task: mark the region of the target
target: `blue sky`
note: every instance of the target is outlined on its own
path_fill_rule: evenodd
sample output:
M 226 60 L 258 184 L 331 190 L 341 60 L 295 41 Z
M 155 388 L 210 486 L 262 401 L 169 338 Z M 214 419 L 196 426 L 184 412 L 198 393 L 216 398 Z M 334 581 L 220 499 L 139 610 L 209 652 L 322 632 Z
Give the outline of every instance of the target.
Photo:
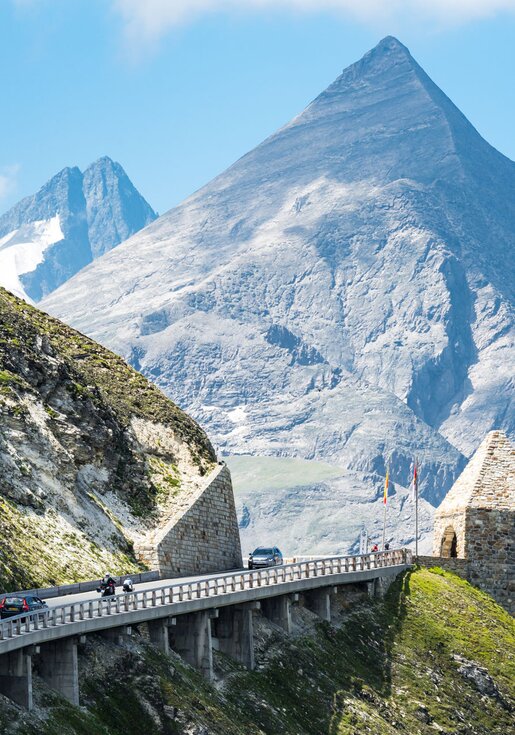
M 386 35 L 395 34 L 490 143 L 515 160 L 515 43 L 515 0 L 352 0 L 0 0 L 0 73 L 3 103 L 0 118 L 0 212 L 39 188 L 49 177 L 68 164 L 84 167 L 105 153 L 121 163 L 147 200 L 162 213 L 194 191 L 300 111 L 343 70 Z

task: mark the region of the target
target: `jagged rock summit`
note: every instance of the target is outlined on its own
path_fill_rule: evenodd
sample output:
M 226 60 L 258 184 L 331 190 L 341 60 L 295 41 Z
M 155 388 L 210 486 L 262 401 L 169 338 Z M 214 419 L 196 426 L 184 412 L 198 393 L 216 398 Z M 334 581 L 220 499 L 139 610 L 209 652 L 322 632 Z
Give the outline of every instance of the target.
M 515 164 L 491 147 L 429 78 L 397 39 L 387 38 L 347 70 L 302 113 L 194 195 L 98 261 L 44 301 L 44 307 L 118 351 L 187 407 L 227 452 L 284 455 L 331 461 L 346 470 L 347 491 L 375 498 L 389 458 L 393 481 L 406 486 L 412 457 L 416 452 L 424 465 L 424 496 L 438 504 L 484 434 L 494 426 L 515 432 L 512 382 L 513 348 Z
M 0 217 L 0 284 L 26 300 L 38 301 L 94 259 L 108 251 L 155 219 L 157 215 L 135 188 L 120 164 L 105 156 L 92 164 L 82 173 L 77 167 L 65 168 L 53 177 L 35 194 L 24 199 Z

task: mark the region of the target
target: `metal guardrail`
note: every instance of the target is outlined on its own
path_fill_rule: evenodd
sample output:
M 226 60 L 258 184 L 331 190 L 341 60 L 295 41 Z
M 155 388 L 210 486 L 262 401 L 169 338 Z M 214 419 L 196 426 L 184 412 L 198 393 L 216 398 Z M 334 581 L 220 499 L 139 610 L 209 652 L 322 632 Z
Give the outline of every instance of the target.
M 233 572 L 220 576 L 185 583 L 177 582 L 150 590 L 144 590 L 103 598 L 61 605 L 44 612 L 22 613 L 0 622 L 0 655 L 2 651 L 2 642 L 40 630 L 64 626 L 82 621 L 95 620 L 104 617 L 122 616 L 133 611 L 172 605 L 180 602 L 219 597 L 244 591 L 315 578 L 331 576 L 401 565 L 410 565 L 412 561 L 411 550 L 399 549 L 354 556 L 322 558 L 258 570 Z M 124 624 L 121 618 L 120 625 Z

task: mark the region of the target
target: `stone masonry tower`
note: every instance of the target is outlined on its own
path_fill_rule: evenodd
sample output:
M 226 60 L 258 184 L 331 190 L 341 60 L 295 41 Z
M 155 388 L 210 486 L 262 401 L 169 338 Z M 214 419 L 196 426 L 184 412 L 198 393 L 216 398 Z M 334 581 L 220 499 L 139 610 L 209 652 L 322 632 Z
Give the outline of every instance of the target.
M 502 431 L 494 431 L 488 434 L 435 513 L 433 555 L 439 557 L 454 557 L 467 560 L 467 576 L 470 581 L 490 594 L 511 613 L 515 615 L 515 449 Z

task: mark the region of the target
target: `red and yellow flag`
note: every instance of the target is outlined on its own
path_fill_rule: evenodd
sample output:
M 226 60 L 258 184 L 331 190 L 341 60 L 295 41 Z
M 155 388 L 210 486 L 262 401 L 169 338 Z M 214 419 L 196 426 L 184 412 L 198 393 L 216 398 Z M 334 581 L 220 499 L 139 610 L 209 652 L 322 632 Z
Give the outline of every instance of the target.
M 385 478 L 384 493 L 384 497 L 383 501 L 386 506 L 388 493 L 389 477 L 389 468 L 387 468 L 386 476 Z

